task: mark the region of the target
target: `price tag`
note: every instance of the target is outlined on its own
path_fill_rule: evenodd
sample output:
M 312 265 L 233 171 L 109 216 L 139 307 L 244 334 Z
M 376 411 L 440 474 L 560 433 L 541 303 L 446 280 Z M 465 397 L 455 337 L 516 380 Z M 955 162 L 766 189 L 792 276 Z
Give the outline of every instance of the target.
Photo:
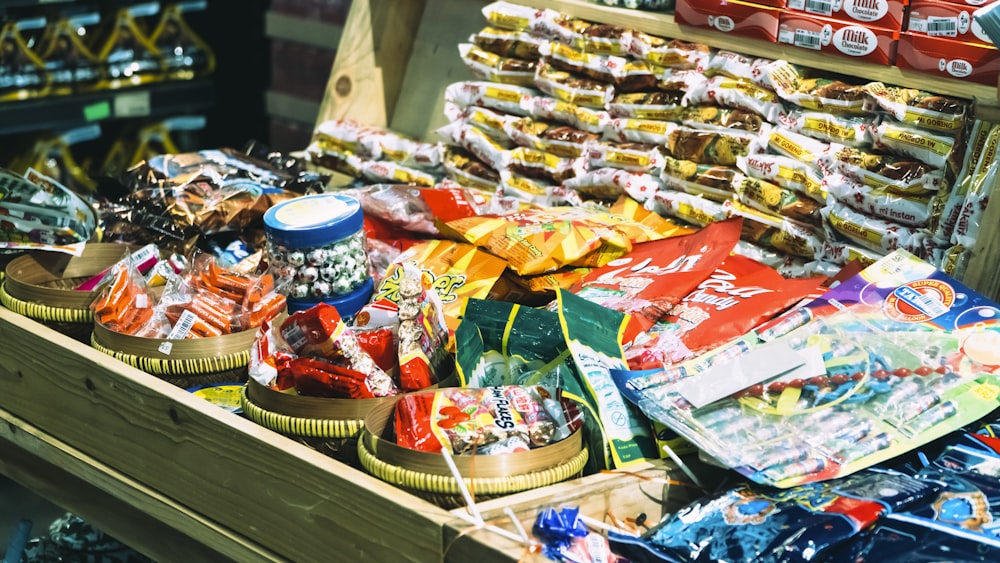
M 109 118 L 111 114 L 110 104 L 106 101 L 101 101 L 83 107 L 83 113 L 84 117 L 87 122 L 99 121 Z
M 144 91 L 142 92 L 124 93 L 116 95 L 113 100 L 114 108 L 114 115 L 117 117 L 141 117 L 148 116 L 151 110 L 150 91 Z

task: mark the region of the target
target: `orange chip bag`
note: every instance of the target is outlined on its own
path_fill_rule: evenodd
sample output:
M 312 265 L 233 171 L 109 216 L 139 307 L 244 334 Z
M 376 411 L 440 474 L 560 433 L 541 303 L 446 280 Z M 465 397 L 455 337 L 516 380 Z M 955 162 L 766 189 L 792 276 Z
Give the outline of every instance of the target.
M 398 304 L 404 262 L 411 262 L 420 266 L 426 282 L 439 296 L 444 308 L 443 312 L 450 332 L 453 333 L 458 324 L 462 305 L 468 298 L 485 299 L 506 268 L 506 262 L 471 245 L 443 240 L 428 240 L 414 245 L 397 257 L 387 270 L 385 276 L 375 291 L 372 301 L 384 299 Z
M 731 255 L 720 266 L 672 309 L 666 320 L 679 325 L 679 337 L 689 349 L 696 352 L 710 349 L 747 333 L 754 327 L 786 309 L 816 290 L 827 279 L 823 277 L 796 279 L 785 279 L 775 270 L 765 265 L 740 255 Z
M 454 236 L 482 248 L 506 260 L 511 268 L 521 276 L 553 272 L 565 266 L 598 267 L 629 252 L 633 243 L 661 239 L 665 236 L 645 225 L 604 210 L 585 207 L 529 209 L 522 212 L 504 216 L 485 216 L 462 219 L 445 223 L 445 230 Z

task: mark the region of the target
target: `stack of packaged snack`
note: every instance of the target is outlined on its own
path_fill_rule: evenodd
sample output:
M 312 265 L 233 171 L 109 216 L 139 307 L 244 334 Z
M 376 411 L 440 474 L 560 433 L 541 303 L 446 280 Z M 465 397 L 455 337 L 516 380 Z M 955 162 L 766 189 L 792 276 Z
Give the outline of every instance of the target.
M 900 247 L 936 264 L 956 263 L 973 238 L 951 232 L 942 212 L 951 198 L 951 209 L 972 208 L 984 200 L 993 158 L 977 160 L 992 125 L 973 120 L 970 103 L 921 91 L 827 75 L 780 61 L 753 58 L 615 26 L 582 21 L 548 9 L 538 10 L 496 1 L 482 10 L 489 24 L 459 48 L 461 57 L 481 82 L 455 82 L 445 91 L 447 126 L 437 132 L 455 166 L 445 166 L 449 177 L 539 204 L 577 204 L 582 200 L 612 200 L 624 193 L 659 213 L 700 227 L 733 216 L 743 216 L 743 240 L 736 251 L 797 276 L 830 275 L 853 258 L 868 264 Z M 975 234 L 979 213 L 975 212 L 965 228 Z

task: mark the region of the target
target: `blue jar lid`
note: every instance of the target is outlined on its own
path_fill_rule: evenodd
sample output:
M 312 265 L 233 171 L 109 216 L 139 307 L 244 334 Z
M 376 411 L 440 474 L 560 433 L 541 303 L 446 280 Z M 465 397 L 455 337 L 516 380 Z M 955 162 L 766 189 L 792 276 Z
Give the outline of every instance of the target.
M 326 193 L 298 197 L 273 206 L 264 213 L 265 232 L 270 241 L 279 245 L 292 248 L 307 248 L 321 246 L 347 237 L 363 229 L 363 212 L 357 199 L 337 193 Z
M 289 314 L 308 309 L 322 302 L 334 306 L 342 318 L 347 319 L 355 316 L 364 305 L 368 304 L 374 292 L 374 281 L 369 276 L 359 288 L 349 293 L 320 300 L 307 301 L 305 300 L 287 299 L 287 308 Z

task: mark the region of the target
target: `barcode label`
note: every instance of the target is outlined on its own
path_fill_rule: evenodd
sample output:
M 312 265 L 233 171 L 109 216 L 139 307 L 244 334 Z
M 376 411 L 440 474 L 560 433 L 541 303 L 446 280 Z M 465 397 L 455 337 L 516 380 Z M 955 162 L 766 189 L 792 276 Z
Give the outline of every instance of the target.
M 797 46 L 812 49 L 819 50 L 821 45 L 820 32 L 815 32 L 803 30 L 796 30 L 794 37 L 793 44 Z
M 945 18 L 929 17 L 927 20 L 927 34 L 933 36 L 956 36 L 958 24 L 957 18 Z
M 806 0 L 805 9 L 806 12 L 824 15 L 828 16 L 832 14 L 832 2 L 829 0 Z
M 177 322 L 170 332 L 167 338 L 170 340 L 177 340 L 184 339 L 193 327 L 194 323 L 198 318 L 195 314 L 188 310 L 184 310 L 179 317 Z

